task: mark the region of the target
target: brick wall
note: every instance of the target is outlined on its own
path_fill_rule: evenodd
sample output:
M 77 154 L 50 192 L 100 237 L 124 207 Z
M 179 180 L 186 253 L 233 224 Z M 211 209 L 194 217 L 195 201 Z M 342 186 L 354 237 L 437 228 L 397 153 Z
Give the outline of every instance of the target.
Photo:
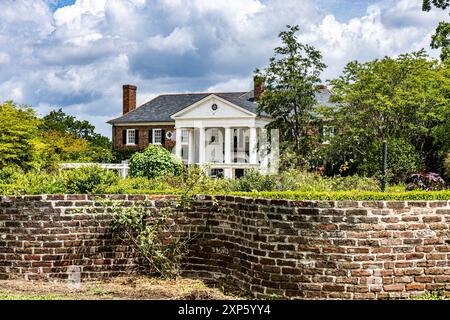
M 174 125 L 157 125 L 153 126 L 112 126 L 112 135 L 113 149 L 116 150 L 126 151 L 141 150 L 145 149 L 149 144 L 149 130 L 156 129 L 163 129 L 167 131 L 172 131 L 175 138 L 175 132 Z M 139 144 L 135 145 L 123 145 L 123 131 L 128 129 L 134 129 L 139 130 Z M 166 139 L 165 143 L 165 147 L 172 149 L 174 145 L 173 141 Z
M 199 234 L 191 246 L 191 252 L 183 265 L 185 275 L 205 278 L 232 277 L 242 289 L 250 291 L 258 298 L 274 295 L 304 299 L 369 299 L 393 297 L 408 297 L 421 294 L 426 290 L 444 288 L 450 291 L 450 201 L 377 201 L 373 202 L 339 201 L 293 201 L 253 199 L 241 197 L 217 197 L 214 201 L 208 196 L 198 196 L 190 211 L 174 214 L 174 220 L 183 230 Z M 95 206 L 94 197 L 82 195 L 3 197 L 0 203 L 0 279 L 15 277 L 52 279 L 66 277 L 71 266 L 80 267 L 83 279 L 113 276 L 135 270 L 137 259 L 128 246 L 116 242 L 108 230 L 111 217 L 109 213 L 95 212 L 88 206 Z M 114 195 L 110 197 L 128 202 L 145 199 L 145 196 Z M 147 202 L 149 206 L 160 206 L 163 202 L 153 195 Z

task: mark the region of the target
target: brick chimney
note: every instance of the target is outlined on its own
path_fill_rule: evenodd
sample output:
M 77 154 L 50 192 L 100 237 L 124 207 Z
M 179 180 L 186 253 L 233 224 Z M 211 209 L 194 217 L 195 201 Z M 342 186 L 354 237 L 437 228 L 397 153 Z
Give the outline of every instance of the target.
M 264 91 L 265 79 L 265 78 L 259 75 L 255 75 L 253 79 L 254 81 L 254 101 L 259 101 Z
M 123 115 L 124 115 L 136 109 L 136 95 L 137 87 L 133 85 L 123 85 Z

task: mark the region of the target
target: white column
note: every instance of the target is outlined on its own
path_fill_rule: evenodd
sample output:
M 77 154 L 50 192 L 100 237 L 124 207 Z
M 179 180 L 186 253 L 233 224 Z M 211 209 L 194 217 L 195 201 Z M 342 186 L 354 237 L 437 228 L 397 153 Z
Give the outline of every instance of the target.
M 199 129 L 199 164 L 204 164 L 205 162 L 205 146 L 206 134 L 205 129 L 206 128 L 202 127 L 200 128 Z
M 176 137 L 175 150 L 175 154 L 181 161 L 182 159 L 182 132 L 183 128 L 179 127 L 177 127 L 176 130 Z
M 190 164 L 194 164 L 195 160 L 194 149 L 195 151 L 194 144 L 195 142 L 194 129 L 190 129 L 189 132 L 189 144 L 188 153 L 189 158 L 188 163 Z
M 228 164 L 232 162 L 232 150 L 231 146 L 232 136 L 232 129 L 229 127 L 225 127 L 225 133 L 224 142 L 225 146 L 224 151 L 224 161 L 227 165 Z
M 256 127 L 250 127 L 249 138 L 249 160 L 250 164 L 257 164 L 257 134 Z
M 225 127 L 225 131 L 224 142 L 225 145 L 224 150 L 224 162 L 226 165 L 230 165 L 232 161 L 232 150 L 231 146 L 232 140 L 232 129 L 229 127 Z M 228 179 L 232 179 L 232 168 L 230 167 L 225 167 L 224 170 L 224 177 Z

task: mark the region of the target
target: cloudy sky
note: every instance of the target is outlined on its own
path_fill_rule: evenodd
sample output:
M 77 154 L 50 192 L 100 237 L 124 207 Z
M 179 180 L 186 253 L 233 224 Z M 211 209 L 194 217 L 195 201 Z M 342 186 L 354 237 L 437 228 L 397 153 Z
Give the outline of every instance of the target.
M 121 113 L 121 85 L 127 83 L 138 85 L 138 104 L 142 104 L 161 93 L 247 90 L 251 88 L 252 71 L 257 67 L 264 68 L 278 43 L 277 35 L 288 24 L 301 26 L 300 39 L 317 47 L 322 52 L 328 68 L 323 75 L 324 80 L 338 76 L 344 65 L 351 60 L 367 60 L 426 48 L 433 57 L 439 54 L 429 49 L 430 37 L 439 21 L 448 19 L 447 13 L 436 9 L 428 13 L 421 11 L 421 0 L 75 0 L 0 0 L 0 101 L 12 100 L 35 107 L 41 116 L 60 106 L 67 113 L 92 122 L 102 134 L 110 136 L 110 127 L 105 122 Z

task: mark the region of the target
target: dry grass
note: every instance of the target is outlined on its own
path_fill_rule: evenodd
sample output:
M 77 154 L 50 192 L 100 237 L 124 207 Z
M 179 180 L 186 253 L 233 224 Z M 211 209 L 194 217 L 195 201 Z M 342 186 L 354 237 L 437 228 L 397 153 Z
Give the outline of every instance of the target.
M 0 300 L 106 300 L 117 299 L 126 300 L 130 299 L 135 300 L 185 299 L 192 300 L 217 300 L 236 299 L 235 296 L 227 295 L 223 294 L 220 290 L 207 287 L 205 283 L 200 280 L 181 278 L 174 280 L 164 280 L 145 277 L 133 276 L 131 277 L 122 277 L 109 280 L 82 283 L 75 286 L 64 282 L 35 282 L 20 280 L 16 280 L 0 281 Z

